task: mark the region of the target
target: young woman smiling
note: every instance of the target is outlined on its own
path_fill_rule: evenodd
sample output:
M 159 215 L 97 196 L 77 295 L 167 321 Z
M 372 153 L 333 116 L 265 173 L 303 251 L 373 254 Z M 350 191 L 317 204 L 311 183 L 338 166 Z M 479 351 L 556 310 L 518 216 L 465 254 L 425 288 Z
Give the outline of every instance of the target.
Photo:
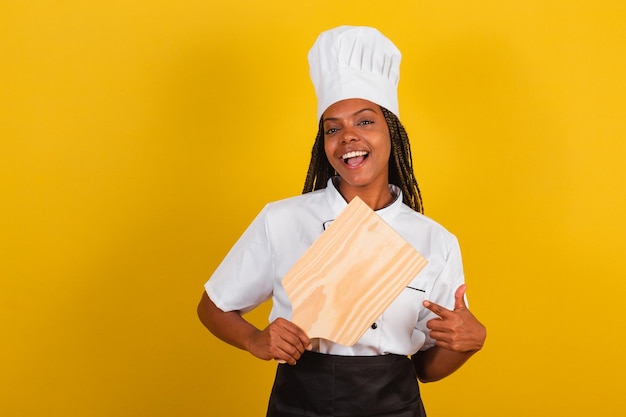
M 321 33 L 309 54 L 311 75 L 318 99 L 319 130 L 314 145 L 302 195 L 267 204 L 234 246 L 206 284 L 198 309 L 200 320 L 217 337 L 264 360 L 276 359 L 279 363 L 267 413 L 268 417 L 307 416 L 327 417 L 336 416 L 426 416 L 417 381 L 436 381 L 452 373 L 483 346 L 486 335 L 485 328 L 466 307 L 464 277 L 459 246 L 456 238 L 439 224 L 423 215 L 422 198 L 413 172 L 409 139 L 398 118 L 397 93 L 400 53 L 390 40 L 373 28 L 343 26 Z M 428 260 L 428 264 L 401 293 L 354 345 L 346 346 L 320 338 L 311 338 L 291 321 L 292 307 L 280 280 L 321 234 L 326 226 L 357 196 Z M 273 299 L 268 327 L 259 330 L 241 316 L 268 299 Z
M 323 114 L 324 142 L 324 148 L 328 161 L 339 177 L 339 191 L 348 202 L 357 195 L 374 210 L 380 209 L 390 203 L 393 198 L 389 188 L 388 174 L 389 160 L 391 152 L 391 141 L 388 127 L 381 109 L 375 104 L 363 99 L 345 99 L 333 104 Z

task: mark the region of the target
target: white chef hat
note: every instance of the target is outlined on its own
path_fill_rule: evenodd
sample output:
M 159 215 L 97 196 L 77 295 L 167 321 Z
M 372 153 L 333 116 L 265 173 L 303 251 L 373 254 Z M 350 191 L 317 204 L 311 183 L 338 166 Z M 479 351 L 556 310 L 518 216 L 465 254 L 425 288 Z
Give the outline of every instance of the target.
M 399 117 L 397 90 L 401 53 L 392 42 L 376 29 L 362 26 L 341 26 L 321 33 L 308 54 L 310 74 L 318 100 L 317 112 L 318 120 L 329 106 L 343 99 L 358 98 L 369 100 L 389 110 Z

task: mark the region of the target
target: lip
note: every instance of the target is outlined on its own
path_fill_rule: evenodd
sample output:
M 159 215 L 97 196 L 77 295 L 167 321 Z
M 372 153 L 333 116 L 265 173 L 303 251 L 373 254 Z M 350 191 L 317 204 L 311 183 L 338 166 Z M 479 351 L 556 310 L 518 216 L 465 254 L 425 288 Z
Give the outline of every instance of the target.
M 338 160 L 339 159 L 343 167 L 352 170 L 357 169 L 363 166 L 367 161 L 370 155 L 370 152 L 365 150 L 351 150 L 339 156 Z M 363 157 L 362 161 L 356 165 L 350 165 L 346 160 L 356 157 Z
M 363 156 L 368 156 L 370 152 L 363 150 L 354 150 L 345 153 L 339 157 L 344 161 L 347 159 L 354 157 Z

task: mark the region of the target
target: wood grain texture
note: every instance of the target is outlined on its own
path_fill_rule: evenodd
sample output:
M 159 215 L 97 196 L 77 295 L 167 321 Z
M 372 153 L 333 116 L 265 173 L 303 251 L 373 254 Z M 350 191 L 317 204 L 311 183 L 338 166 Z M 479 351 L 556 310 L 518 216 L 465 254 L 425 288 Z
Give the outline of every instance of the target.
M 353 199 L 328 228 L 286 274 L 282 281 L 293 307 L 292 321 L 304 330 L 311 338 L 319 337 L 348 346 L 353 345 L 369 327 L 426 265 L 428 261 L 358 197 Z

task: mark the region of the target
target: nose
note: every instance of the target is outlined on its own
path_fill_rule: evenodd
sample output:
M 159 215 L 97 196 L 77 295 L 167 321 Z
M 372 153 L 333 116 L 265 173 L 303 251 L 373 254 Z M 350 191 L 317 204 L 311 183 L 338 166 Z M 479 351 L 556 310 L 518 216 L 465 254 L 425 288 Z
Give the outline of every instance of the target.
M 343 143 L 349 143 L 358 141 L 358 136 L 350 129 L 345 129 L 343 133 L 342 142 Z

